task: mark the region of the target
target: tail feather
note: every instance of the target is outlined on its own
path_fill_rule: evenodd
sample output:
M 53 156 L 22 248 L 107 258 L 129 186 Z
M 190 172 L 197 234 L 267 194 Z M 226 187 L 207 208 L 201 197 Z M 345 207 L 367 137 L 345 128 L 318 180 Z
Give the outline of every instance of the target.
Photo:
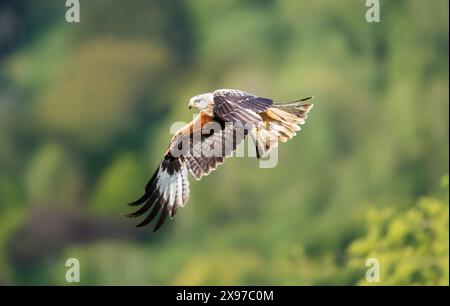
M 308 113 L 312 108 L 314 104 L 305 104 L 304 102 L 313 98 L 309 97 L 284 104 L 275 104 L 260 115 L 264 122 L 262 126 L 253 129 L 250 133 L 255 143 L 257 154 L 257 159 L 265 155 L 272 149 L 277 147 L 279 141 L 285 142 L 293 138 L 300 129 L 300 125 L 304 124 L 306 121 Z

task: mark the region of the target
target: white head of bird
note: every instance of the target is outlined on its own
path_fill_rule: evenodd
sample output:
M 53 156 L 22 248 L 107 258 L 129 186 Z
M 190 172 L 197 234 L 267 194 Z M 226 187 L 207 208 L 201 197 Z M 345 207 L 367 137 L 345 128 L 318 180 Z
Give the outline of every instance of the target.
M 189 109 L 193 108 L 194 107 L 200 109 L 198 110 L 206 109 L 209 105 L 213 103 L 213 94 L 211 93 L 206 93 L 198 95 L 197 95 L 191 98 L 189 102 Z

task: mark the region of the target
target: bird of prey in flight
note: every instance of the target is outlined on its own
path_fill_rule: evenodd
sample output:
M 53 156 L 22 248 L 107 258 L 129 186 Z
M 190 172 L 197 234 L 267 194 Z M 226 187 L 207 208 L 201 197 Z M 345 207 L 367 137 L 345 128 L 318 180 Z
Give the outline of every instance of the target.
M 172 219 L 179 207 L 183 207 L 187 203 L 189 196 L 189 188 L 188 173 L 198 180 L 209 174 L 224 162 L 225 158 L 231 156 L 236 147 L 250 134 L 255 144 L 257 158 L 267 155 L 280 141 L 285 142 L 295 136 L 301 125 L 305 123 L 307 116 L 314 104 L 305 103 L 313 97 L 309 97 L 284 104 L 276 104 L 273 100 L 257 96 L 240 90 L 230 89 L 222 89 L 199 95 L 190 98 L 189 109 L 193 107 L 201 110 L 194 120 L 176 132 L 159 166 L 145 188 L 145 194 L 129 206 L 141 206 L 138 210 L 125 216 L 132 218 L 136 218 L 150 211 L 143 221 L 136 226 L 140 227 L 149 224 L 160 212 L 159 217 L 153 232 L 157 231 L 169 215 Z

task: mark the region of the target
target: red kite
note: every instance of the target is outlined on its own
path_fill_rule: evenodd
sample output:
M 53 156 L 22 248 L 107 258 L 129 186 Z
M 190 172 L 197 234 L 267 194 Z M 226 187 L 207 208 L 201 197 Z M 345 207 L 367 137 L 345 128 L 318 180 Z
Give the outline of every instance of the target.
M 216 91 L 195 96 L 190 99 L 189 108 L 195 107 L 201 110 L 194 120 L 176 132 L 158 168 L 146 186 L 144 195 L 140 199 L 128 205 L 133 206 L 143 205 L 135 212 L 125 216 L 132 218 L 136 218 L 151 210 L 148 216 L 136 227 L 141 227 L 150 223 L 161 212 L 153 232 L 157 231 L 168 217 L 173 218 L 179 207 L 184 207 L 189 197 L 189 189 L 188 172 L 197 180 L 207 175 L 224 162 L 225 158 L 230 156 L 236 148 L 245 138 L 249 132 L 256 146 L 257 159 L 269 153 L 271 149 L 277 146 L 279 141 L 285 142 L 295 136 L 301 125 L 305 123 L 307 116 L 313 105 L 303 103 L 313 97 L 297 100 L 287 104 L 275 104 L 272 100 L 234 89 L 221 89 Z

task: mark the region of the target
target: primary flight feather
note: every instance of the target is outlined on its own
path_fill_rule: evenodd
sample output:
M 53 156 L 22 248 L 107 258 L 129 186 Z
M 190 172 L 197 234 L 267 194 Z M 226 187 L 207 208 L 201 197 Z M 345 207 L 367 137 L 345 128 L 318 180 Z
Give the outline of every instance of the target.
M 273 100 L 257 96 L 240 90 L 230 89 L 221 89 L 216 91 L 195 96 L 190 99 L 189 108 L 196 107 L 201 111 L 194 120 L 176 132 L 158 168 L 146 186 L 144 195 L 129 205 L 134 206 L 142 205 L 138 210 L 125 216 L 132 218 L 136 218 L 150 211 L 141 223 L 137 227 L 146 226 L 160 214 L 153 231 L 157 231 L 168 217 L 172 218 L 176 214 L 178 207 L 182 207 L 187 203 L 189 196 L 189 188 L 188 173 L 198 180 L 207 175 L 223 163 L 225 158 L 230 156 L 236 148 L 245 138 L 249 132 L 256 146 L 257 159 L 264 156 L 280 142 L 285 142 L 295 136 L 301 125 L 305 123 L 307 116 L 314 104 L 303 103 L 313 97 L 301 99 L 287 104 L 275 104 Z

